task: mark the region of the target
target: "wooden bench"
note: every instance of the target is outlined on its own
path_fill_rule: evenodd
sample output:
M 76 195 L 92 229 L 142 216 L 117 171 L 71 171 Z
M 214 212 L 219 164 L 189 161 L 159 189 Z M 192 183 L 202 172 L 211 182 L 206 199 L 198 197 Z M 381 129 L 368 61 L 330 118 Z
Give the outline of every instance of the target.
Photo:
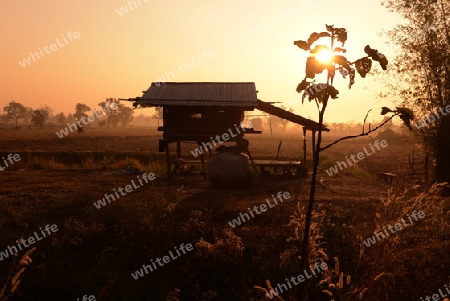
M 254 160 L 254 164 L 255 166 L 259 166 L 261 175 L 263 176 L 268 174 L 269 173 L 265 169 L 269 167 L 274 169 L 281 168 L 285 171 L 289 172 L 293 168 L 297 174 L 298 175 L 303 175 L 305 172 L 305 168 L 301 162 L 299 161 L 290 161 L 268 160 Z

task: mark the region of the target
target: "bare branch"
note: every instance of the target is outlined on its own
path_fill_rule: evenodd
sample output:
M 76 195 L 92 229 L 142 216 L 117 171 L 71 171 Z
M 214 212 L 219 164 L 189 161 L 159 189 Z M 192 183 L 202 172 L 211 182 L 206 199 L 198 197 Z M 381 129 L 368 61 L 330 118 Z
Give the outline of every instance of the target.
M 369 114 L 372 109 L 370 109 L 367 113 L 365 117 L 363 122 L 362 133 L 364 133 L 364 132 L 365 128 L 364 130 L 366 120 L 367 120 Z M 370 130 L 370 123 L 369 125 L 369 132 Z
M 394 117 L 400 114 L 398 113 L 396 113 L 382 123 L 373 129 L 371 131 L 369 126 L 369 131 L 364 133 L 364 132 L 358 135 L 348 136 L 343 137 L 329 144 L 324 147 L 319 149 L 319 153 L 320 152 L 336 144 L 341 141 L 355 138 L 364 136 L 368 136 L 370 133 L 374 132 L 383 126 L 388 122 Z
M 319 104 L 317 100 L 317 98 L 315 98 L 315 102 L 319 112 L 320 114 L 320 108 Z

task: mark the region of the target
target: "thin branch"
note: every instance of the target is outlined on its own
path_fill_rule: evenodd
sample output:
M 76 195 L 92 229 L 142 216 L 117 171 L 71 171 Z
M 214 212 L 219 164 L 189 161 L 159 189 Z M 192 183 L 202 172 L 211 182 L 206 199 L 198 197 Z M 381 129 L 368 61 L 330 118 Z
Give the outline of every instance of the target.
M 320 107 L 316 97 L 315 98 L 315 102 L 318 109 L 319 114 L 320 112 Z
M 341 141 L 355 138 L 364 136 L 368 136 L 371 133 L 377 130 L 383 126 L 388 122 L 394 117 L 400 114 L 398 113 L 396 113 L 382 123 L 378 126 L 371 130 L 365 133 L 364 132 L 358 135 L 348 136 L 343 137 L 329 144 L 322 148 L 320 148 L 319 152 L 320 152 L 336 144 Z
M 370 109 L 367 113 L 364 119 L 362 129 L 362 133 L 364 133 L 364 132 L 365 128 L 364 130 L 366 120 L 367 120 L 369 114 L 372 109 Z M 369 132 L 370 130 L 370 124 L 369 126 Z

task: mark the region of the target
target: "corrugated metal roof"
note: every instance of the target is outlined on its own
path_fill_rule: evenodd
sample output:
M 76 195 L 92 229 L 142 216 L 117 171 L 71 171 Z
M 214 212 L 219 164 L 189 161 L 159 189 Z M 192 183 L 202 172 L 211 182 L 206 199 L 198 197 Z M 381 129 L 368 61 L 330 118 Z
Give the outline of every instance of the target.
M 148 90 L 144 91 L 142 97 L 125 99 L 124 100 L 132 101 L 134 107 L 171 106 L 231 106 L 244 107 L 251 110 L 256 108 L 279 117 L 304 126 L 309 130 L 319 130 L 317 122 L 289 112 L 257 99 L 257 93 L 255 83 L 251 82 L 169 82 L 167 83 L 152 83 Z M 329 131 L 324 125 L 322 130 Z
M 255 83 L 251 82 L 169 82 L 167 83 L 152 83 L 148 90 L 144 92 L 142 98 L 135 99 L 137 104 L 150 105 L 174 105 L 197 106 L 234 106 L 257 107 L 257 93 Z

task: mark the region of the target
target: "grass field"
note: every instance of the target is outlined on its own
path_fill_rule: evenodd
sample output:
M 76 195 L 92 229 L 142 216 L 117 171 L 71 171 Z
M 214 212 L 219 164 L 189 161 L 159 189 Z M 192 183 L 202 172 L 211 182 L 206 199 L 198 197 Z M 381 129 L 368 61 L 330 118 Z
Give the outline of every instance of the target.
M 171 180 L 166 180 L 164 155 L 157 152 L 160 133 L 147 129 L 132 128 L 115 130 L 101 129 L 87 129 L 83 134 L 73 133 L 62 139 L 57 138 L 54 130 L 29 130 L 1 131 L 0 157 L 20 153 L 21 160 L 0 173 L 1 185 L 0 204 L 0 253 L 21 238 L 27 239 L 42 226 L 56 224 L 59 231 L 10 257 L 0 260 L 0 290 L 0 300 L 12 290 L 14 281 L 22 280 L 9 300 L 75 300 L 93 294 L 97 300 L 269 300 L 255 285 L 264 287 L 267 279 L 274 285 L 300 273 L 298 267 L 299 237 L 295 232 L 304 220 L 304 211 L 309 195 L 310 178 L 258 178 L 253 186 L 245 189 L 214 189 L 199 174 L 176 176 Z M 312 281 L 309 290 L 312 300 L 416 300 L 435 292 L 449 282 L 450 257 L 448 252 L 450 232 L 448 199 L 440 196 L 438 188 L 428 191 L 423 184 L 424 153 L 411 137 L 393 137 L 387 140 L 388 146 L 330 177 L 325 171 L 350 155 L 360 152 L 377 138 L 366 137 L 343 142 L 323 152 L 319 177 L 324 185 L 318 184 L 313 230 L 312 255 L 327 262 L 330 269 Z M 248 135 L 253 158 L 275 158 L 279 141 L 283 141 L 280 159 L 297 160 L 302 158 L 303 140 L 300 134 L 287 136 Z M 157 178 L 98 210 L 92 203 L 128 184 L 138 176 L 110 173 L 134 164 Z M 362 242 L 376 231 L 393 222 L 412 210 L 424 210 L 427 218 L 369 248 Z M 290 192 L 290 199 L 233 228 L 227 223 L 279 192 Z M 136 280 L 130 275 L 158 257 L 162 258 L 183 243 L 193 245 L 194 249 Z M 396 173 L 397 177 L 393 184 L 376 180 L 380 172 Z M 296 300 L 296 286 L 282 294 L 283 300 Z M 196 144 L 182 144 L 183 157 L 189 158 Z M 32 262 L 19 260 L 33 246 L 37 249 L 30 255 Z M 340 272 L 352 277 L 339 284 Z M 413 153 L 416 173 L 411 175 Z M 324 145 L 334 140 L 326 135 Z M 104 157 L 110 163 L 102 164 Z M 309 151 L 307 165 L 311 159 Z

